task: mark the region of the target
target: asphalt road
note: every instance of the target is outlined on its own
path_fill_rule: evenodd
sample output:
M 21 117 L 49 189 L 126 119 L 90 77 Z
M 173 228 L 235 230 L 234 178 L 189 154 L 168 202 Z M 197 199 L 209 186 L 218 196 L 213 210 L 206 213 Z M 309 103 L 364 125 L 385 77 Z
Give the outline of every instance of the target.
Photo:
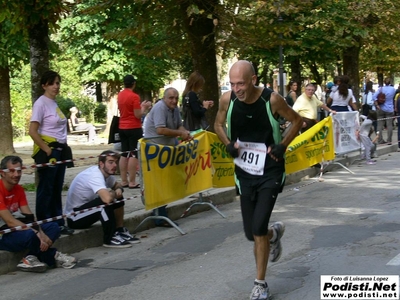
M 187 234 L 183 236 L 175 229 L 155 228 L 140 233 L 142 243 L 127 249 L 92 248 L 75 254 L 80 263 L 72 270 L 54 269 L 42 274 L 17 272 L 0 276 L 0 299 L 39 300 L 68 299 L 137 299 L 192 300 L 215 299 L 248 299 L 255 276 L 255 267 L 251 243 L 246 240 L 242 231 L 239 201 L 218 207 L 228 218 L 224 219 L 212 210 L 179 220 L 179 225 Z M 322 182 L 312 179 L 287 187 L 279 197 L 270 222 L 280 220 L 286 223 L 286 232 L 282 239 L 284 251 L 280 261 L 269 266 L 267 274 L 267 281 L 275 300 L 320 299 L 320 275 L 400 275 L 400 206 L 398 184 L 400 176 L 400 153 L 391 153 L 378 158 L 377 165 L 355 164 L 349 167 L 356 174 L 351 174 L 343 169 L 324 174 Z

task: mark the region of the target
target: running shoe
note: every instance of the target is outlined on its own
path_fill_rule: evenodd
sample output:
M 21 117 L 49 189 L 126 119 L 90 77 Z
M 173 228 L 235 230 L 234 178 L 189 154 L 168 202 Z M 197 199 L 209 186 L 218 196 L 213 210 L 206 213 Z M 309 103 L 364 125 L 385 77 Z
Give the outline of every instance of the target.
M 32 255 L 27 255 L 29 256 L 23 257 L 21 261 L 16 267 L 22 271 L 29 272 L 34 272 L 41 273 L 46 271 L 48 266 L 44 263 L 39 261 L 39 260 L 36 256 Z
M 60 226 L 60 234 L 63 235 L 71 235 L 73 234 L 75 230 L 64 225 L 65 226 Z
M 250 295 L 250 300 L 257 300 L 261 299 L 263 300 L 267 300 L 272 299 L 269 297 L 271 297 L 267 283 L 262 283 L 254 282 L 254 286 Z
M 271 225 L 272 230 L 276 233 L 276 237 L 274 241 L 270 241 L 270 250 L 269 261 L 273 262 L 277 262 L 280 258 L 282 253 L 282 248 L 281 239 L 283 235 L 285 230 L 285 226 L 283 222 L 275 222 L 275 223 Z
M 141 242 L 140 239 L 133 236 L 126 227 L 122 227 L 122 229 L 119 229 L 116 233 L 126 241 L 130 243 L 131 244 L 136 244 Z
M 72 268 L 76 265 L 77 261 L 75 257 L 64 254 L 58 251 L 57 251 L 55 256 L 56 264 L 57 267 L 61 267 L 66 269 L 70 269 Z
M 113 248 L 127 248 L 132 247 L 131 243 L 125 240 L 120 236 L 116 233 L 115 233 L 111 239 L 109 243 L 104 243 L 103 245 L 104 247 Z

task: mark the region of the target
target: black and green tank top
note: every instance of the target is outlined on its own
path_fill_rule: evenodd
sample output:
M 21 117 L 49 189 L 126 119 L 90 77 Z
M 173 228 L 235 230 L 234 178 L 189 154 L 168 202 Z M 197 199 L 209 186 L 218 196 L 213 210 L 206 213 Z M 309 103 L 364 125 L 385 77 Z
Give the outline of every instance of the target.
M 282 138 L 280 132 L 278 119 L 274 117 L 271 109 L 270 98 L 272 91 L 271 89 L 265 88 L 258 100 L 251 104 L 244 103 L 237 98 L 233 91 L 231 91 L 231 98 L 227 113 L 227 135 L 230 140 L 235 141 L 238 139 L 245 142 L 250 142 L 265 143 L 267 147 L 271 145 L 280 143 Z M 270 174 L 277 172 L 281 174 L 284 172 L 284 161 L 276 162 L 268 156 L 267 157 L 264 168 L 264 176 L 272 175 L 273 176 L 279 174 Z M 237 175 L 241 175 L 247 177 L 252 177 L 257 175 L 251 175 L 245 172 L 238 167 L 235 167 L 235 171 Z

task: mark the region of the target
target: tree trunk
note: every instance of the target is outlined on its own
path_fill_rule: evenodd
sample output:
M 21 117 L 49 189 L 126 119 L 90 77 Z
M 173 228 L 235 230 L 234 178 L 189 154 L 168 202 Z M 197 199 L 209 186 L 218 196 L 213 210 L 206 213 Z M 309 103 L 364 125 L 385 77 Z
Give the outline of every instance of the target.
M 31 89 L 32 103 L 34 103 L 43 93 L 43 89 L 41 85 L 40 80 L 42 75 L 45 71 L 49 70 L 49 42 L 50 44 L 48 22 L 42 19 L 40 22 L 29 29 L 30 56 L 31 73 L 31 77 L 32 91 Z
M 378 84 L 380 87 L 383 86 L 384 75 L 383 72 L 383 68 L 379 67 L 377 69 Z
M 360 96 L 359 89 L 359 55 L 360 47 L 358 46 L 354 46 L 343 50 L 343 73 L 348 76 L 349 76 L 354 96 L 357 102 L 358 107 L 359 105 L 359 94 Z
M 290 64 L 291 66 L 291 77 L 288 79 L 297 82 L 298 87 L 296 93 L 298 97 L 301 93 L 301 86 L 302 82 L 301 75 L 301 68 L 300 59 L 297 55 L 291 62 Z
M 322 77 L 318 70 L 318 68 L 315 62 L 313 62 L 309 64 L 309 67 L 313 75 L 314 81 L 315 82 L 319 85 L 321 85 L 322 81 Z
M 187 5 L 180 5 L 181 9 L 184 25 L 188 35 L 189 45 L 186 45 L 192 55 L 193 67 L 193 71 L 197 70 L 202 74 L 205 79 L 205 83 L 201 97 L 202 100 L 214 100 L 214 106 L 210 109 L 206 115 L 210 131 L 214 131 L 214 123 L 218 107 L 219 91 L 217 65 L 214 27 L 213 19 L 208 17 L 205 13 L 187 15 Z M 196 0 L 198 1 L 191 1 L 191 5 L 196 4 L 201 12 L 202 10 L 212 14 L 218 4 L 218 0 L 214 0 L 205 2 Z
M 2 131 L 0 142 L 0 155 L 9 155 L 16 152 L 13 146 L 13 136 L 11 116 L 10 89 L 9 66 L 0 67 L 0 127 Z

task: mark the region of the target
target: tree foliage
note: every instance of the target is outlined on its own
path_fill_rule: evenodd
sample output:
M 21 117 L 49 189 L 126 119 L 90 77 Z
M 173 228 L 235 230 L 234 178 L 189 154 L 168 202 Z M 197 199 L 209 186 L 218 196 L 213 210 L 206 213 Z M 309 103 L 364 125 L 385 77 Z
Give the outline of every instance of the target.
M 4 1 L 0 2 L 0 28 L 2 35 L 0 42 L 0 66 L 9 67 L 12 75 L 16 63 L 25 57 L 28 50 L 28 37 L 32 37 L 34 26 L 48 26 L 53 33 L 48 50 L 55 55 L 51 60 L 51 66 L 57 69 L 63 77 L 63 97 L 80 100 L 81 84 L 106 82 L 112 92 L 104 96 L 108 99 L 118 91 L 122 77 L 129 72 L 138 78 L 139 93 L 153 92 L 178 75 L 185 78 L 194 70 L 200 71 L 206 78 L 203 97 L 216 100 L 219 96 L 218 81 L 220 70 L 224 64 L 216 56 L 226 59 L 234 56 L 253 61 L 261 81 L 268 82 L 272 72 L 279 64 L 278 47 L 283 45 L 285 69 L 298 81 L 307 77 L 319 83 L 331 79 L 334 74 L 346 74 L 350 76 L 357 95 L 360 80 L 369 69 L 390 75 L 397 70 L 399 46 L 394 42 L 399 28 L 400 2 L 385 0 L 362 1 L 348 0 L 325 1 L 321 0 L 263 1 L 238 0 L 234 1 L 201 0 L 145 0 L 139 1 L 117 0 L 92 0 L 72 2 L 62 1 Z M 9 38 L 16 32 L 22 39 Z M 214 110 L 209 122 L 213 123 Z

